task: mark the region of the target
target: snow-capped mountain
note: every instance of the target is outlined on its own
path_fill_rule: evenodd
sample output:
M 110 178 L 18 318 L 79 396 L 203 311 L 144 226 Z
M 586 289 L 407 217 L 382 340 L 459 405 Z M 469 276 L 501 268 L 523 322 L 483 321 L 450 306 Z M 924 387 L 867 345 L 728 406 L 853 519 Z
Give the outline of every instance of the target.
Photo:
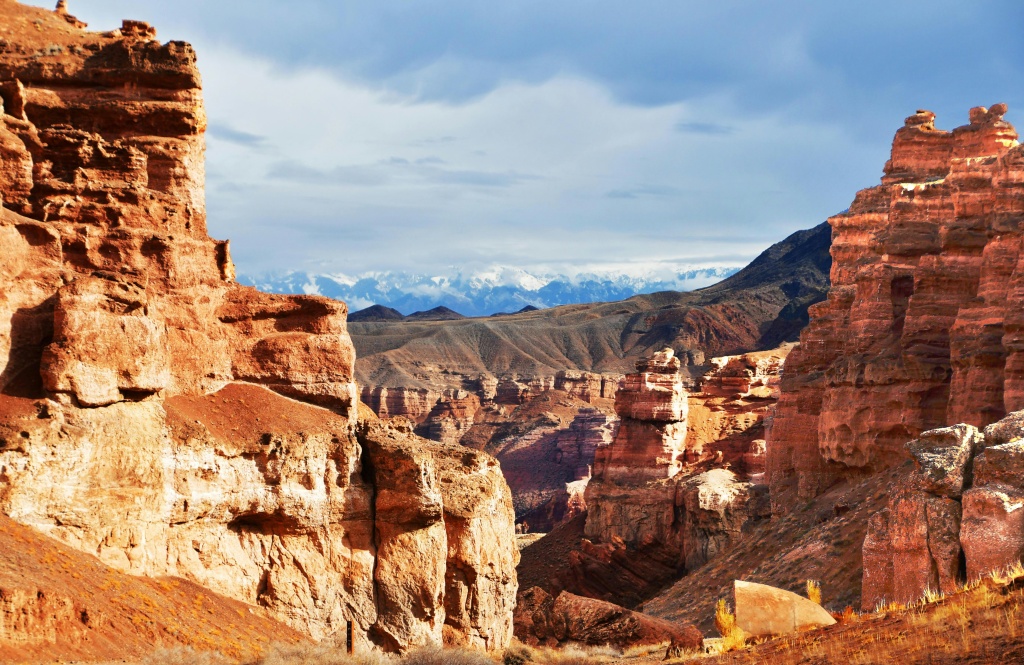
M 341 274 L 293 272 L 255 276 L 240 275 L 238 281 L 269 292 L 316 294 L 342 300 L 354 311 L 377 304 L 393 308 L 406 315 L 444 306 L 467 316 L 486 316 L 501 312 L 515 312 L 528 305 L 544 308 L 567 304 L 622 300 L 638 294 L 669 290 L 686 291 L 708 286 L 736 273 L 739 267 L 720 267 L 678 268 L 637 275 L 622 271 L 594 271 L 574 275 L 535 273 L 505 266 L 496 266 L 483 270 L 465 273 L 456 269 L 445 275 L 430 275 L 401 272 L 375 272 L 352 276 Z

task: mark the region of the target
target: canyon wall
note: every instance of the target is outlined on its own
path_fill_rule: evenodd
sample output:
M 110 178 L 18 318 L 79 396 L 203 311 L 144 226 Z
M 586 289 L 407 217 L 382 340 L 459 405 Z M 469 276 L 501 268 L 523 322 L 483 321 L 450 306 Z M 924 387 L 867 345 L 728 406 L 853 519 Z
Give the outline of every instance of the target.
M 234 599 L 261 606 L 286 623 L 318 638 L 352 629 L 357 642 L 389 650 L 440 642 L 496 649 L 510 640 L 516 564 L 511 497 L 495 461 L 487 454 L 419 440 L 410 430 L 357 421 L 353 347 L 346 330 L 346 305 L 322 297 L 268 295 L 234 283 L 228 244 L 207 237 L 203 185 L 205 119 L 195 52 L 184 42 L 159 43 L 154 28 L 134 20 L 107 34 L 88 32 L 64 11 L 50 12 L 0 0 L 0 23 L 10 28 L 0 40 L 0 239 L 0 511 L 128 573 L 186 577 Z
M 768 471 L 774 508 L 781 513 L 794 499 L 815 497 L 839 479 L 868 474 L 898 464 L 907 458 L 903 445 L 927 430 L 958 422 L 982 427 L 1024 406 L 1024 262 L 1022 224 L 1024 217 L 1024 150 L 1013 127 L 1004 120 L 1005 104 L 970 109 L 969 123 L 950 132 L 936 129 L 932 112 L 918 110 L 897 133 L 881 184 L 859 192 L 848 210 L 828 220 L 833 228 L 831 287 L 827 301 L 810 307 L 810 322 L 786 365 L 779 405 L 768 435 Z

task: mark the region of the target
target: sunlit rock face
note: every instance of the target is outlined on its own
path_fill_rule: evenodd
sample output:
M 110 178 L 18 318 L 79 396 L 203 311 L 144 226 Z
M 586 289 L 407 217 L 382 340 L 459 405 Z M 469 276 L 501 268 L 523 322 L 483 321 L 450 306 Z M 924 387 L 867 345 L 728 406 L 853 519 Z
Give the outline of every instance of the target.
M 88 32 L 65 12 L 50 12 L 0 0 L 0 23 L 9 29 L 0 42 L 0 390 L 0 510 L 122 570 L 141 575 L 178 575 L 256 606 L 316 638 L 345 633 L 351 625 L 356 642 L 394 651 L 444 642 L 494 650 L 509 643 L 516 586 L 514 524 L 510 494 L 493 457 L 418 439 L 410 431 L 368 422 L 358 429 L 353 347 L 346 329 L 346 304 L 321 297 L 270 295 L 236 284 L 227 244 L 207 237 L 203 186 L 205 117 L 195 53 L 185 42 L 159 43 L 154 28 L 134 20 L 109 33 Z M 402 408 L 416 410 L 414 395 L 407 395 Z
M 814 306 L 799 347 L 787 361 L 780 402 L 768 438 L 768 472 L 776 511 L 784 510 L 792 491 L 804 498 L 816 495 L 840 478 L 886 468 L 904 459 L 903 444 L 930 429 L 957 422 L 981 427 L 1024 405 L 1024 269 L 1022 247 L 1024 208 L 1024 149 L 1018 144 L 1016 130 L 1003 119 L 1005 104 L 971 109 L 969 123 L 950 132 L 935 129 L 933 113 L 919 110 L 897 133 L 881 185 L 860 191 L 847 211 L 830 219 L 833 230 L 831 288 L 827 302 Z

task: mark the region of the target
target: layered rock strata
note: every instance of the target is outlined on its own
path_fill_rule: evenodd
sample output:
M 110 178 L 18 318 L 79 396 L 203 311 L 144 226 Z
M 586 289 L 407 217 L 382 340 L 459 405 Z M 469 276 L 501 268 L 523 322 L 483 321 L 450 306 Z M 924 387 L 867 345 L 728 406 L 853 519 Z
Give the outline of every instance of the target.
M 831 288 L 827 301 L 810 308 L 811 321 L 787 364 L 779 407 L 768 437 L 768 470 L 776 509 L 782 511 L 793 495 L 814 497 L 838 479 L 890 467 L 904 460 L 903 443 L 927 430 L 958 422 L 981 427 L 1024 405 L 1024 347 L 1021 342 L 1024 271 L 1022 248 L 1024 209 L 1024 148 L 1018 144 L 1016 130 L 1004 120 L 1005 104 L 971 109 L 969 123 L 950 132 L 935 129 L 933 113 L 919 110 L 896 135 L 881 185 L 860 191 L 847 211 L 828 220 L 833 229 Z
M 90 33 L 58 14 L 0 0 L 0 22 L 9 29 L 0 43 L 0 157 L 0 243 L 0 511 L 134 575 L 180 575 L 237 600 L 264 607 L 279 619 L 317 638 L 352 630 L 357 642 L 393 651 L 441 641 L 494 650 L 509 642 L 516 585 L 512 502 L 495 460 L 482 453 L 427 442 L 406 431 L 371 424 L 356 432 L 356 392 L 345 304 L 320 297 L 268 295 L 234 283 L 228 244 L 206 236 L 203 173 L 205 117 L 194 50 L 182 42 L 159 43 L 150 25 L 128 21 L 113 33 Z
M 597 450 L 594 473 L 585 493 L 587 510 L 584 547 L 574 555 L 579 575 L 603 568 L 618 568 L 622 559 L 632 557 L 651 561 L 648 572 L 657 578 L 642 582 L 656 586 L 673 576 L 703 565 L 737 538 L 747 520 L 760 518 L 760 511 L 751 511 L 753 498 L 762 494 L 754 490 L 748 474 L 760 472 L 753 437 L 774 398 L 774 388 L 786 351 L 718 359 L 704 378 L 702 392 L 689 396 L 678 373 L 680 365 L 670 349 L 637 364 L 638 373 L 625 377 L 616 395 L 616 409 L 622 420 L 613 443 Z M 697 405 L 699 416 L 693 424 L 688 421 L 689 408 Z M 728 450 L 731 462 L 724 460 Z
M 1014 413 L 980 432 L 968 423 L 926 432 L 905 446 L 914 463 L 912 472 L 890 490 L 887 508 L 871 516 L 863 548 L 864 570 L 861 601 L 865 610 L 885 602 L 909 603 L 918 600 L 927 590 L 950 593 L 966 580 L 974 580 L 986 574 L 1024 562 L 1024 438 L 1024 411 Z

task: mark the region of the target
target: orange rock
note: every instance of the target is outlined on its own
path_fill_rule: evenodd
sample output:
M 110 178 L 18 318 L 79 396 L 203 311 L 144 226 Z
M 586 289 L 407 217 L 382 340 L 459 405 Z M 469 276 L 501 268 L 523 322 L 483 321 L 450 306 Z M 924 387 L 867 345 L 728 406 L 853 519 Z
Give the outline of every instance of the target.
M 517 554 L 511 497 L 495 460 L 482 453 L 425 442 L 404 428 L 373 423 L 356 434 L 358 404 L 346 304 L 321 297 L 270 295 L 236 284 L 228 244 L 207 237 L 203 183 L 206 120 L 194 50 L 182 42 L 159 43 L 150 25 L 129 20 L 113 33 L 89 33 L 67 15 L 0 0 L 0 24 L 10 26 L 0 58 L 0 197 L 0 464 L 0 511 L 134 575 L 179 575 L 242 602 L 261 606 L 289 625 L 319 639 L 352 630 L 358 644 L 396 650 L 445 641 L 479 648 L 502 649 L 511 638 Z
M 768 438 L 768 472 L 775 508 L 782 511 L 793 496 L 814 497 L 841 478 L 886 468 L 903 461 L 903 444 L 927 430 L 958 422 L 981 427 L 1024 405 L 1023 286 L 1021 282 L 1022 234 L 1017 221 L 1024 210 L 1024 151 L 1012 126 L 1004 120 L 1005 104 L 971 110 L 970 123 L 951 132 L 935 130 L 931 112 L 918 111 L 897 134 L 881 185 L 860 191 L 847 211 L 830 219 L 833 230 L 831 288 L 828 300 L 811 308 L 811 321 L 787 362 L 779 405 Z
M 748 635 L 757 637 L 761 636 L 778 635 L 833 625 L 837 622 L 826 610 L 816 603 L 791 592 L 766 585 L 736 580 L 734 586 L 736 625 Z

